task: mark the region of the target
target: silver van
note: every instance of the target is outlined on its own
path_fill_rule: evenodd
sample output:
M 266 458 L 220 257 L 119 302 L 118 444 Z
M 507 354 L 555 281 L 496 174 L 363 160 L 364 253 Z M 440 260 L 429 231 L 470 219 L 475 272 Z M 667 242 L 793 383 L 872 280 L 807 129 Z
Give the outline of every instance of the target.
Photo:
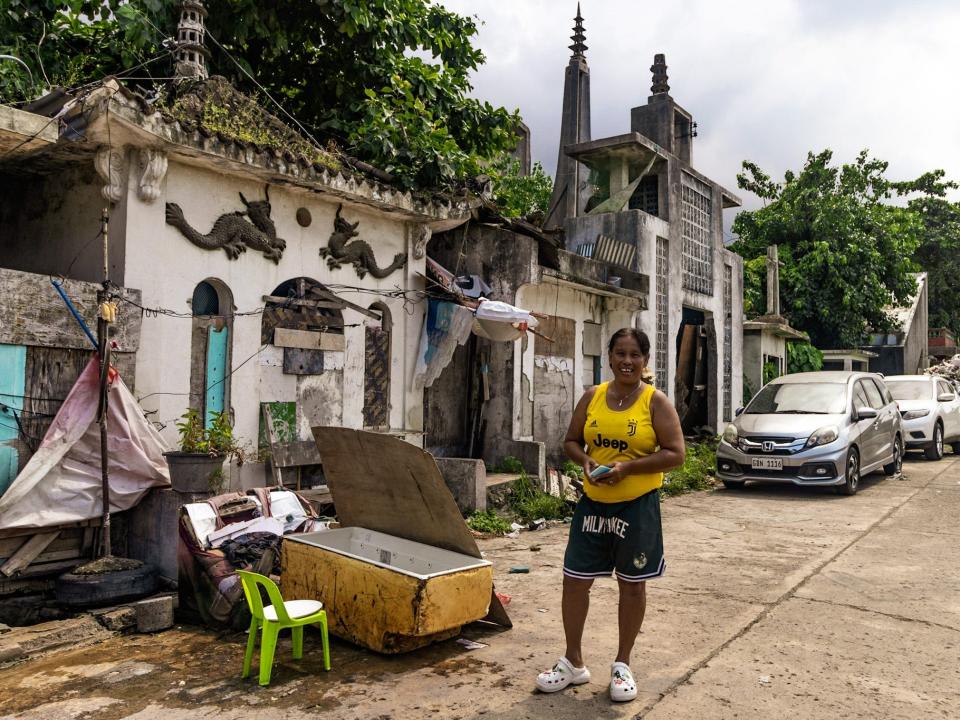
M 861 476 L 882 468 L 887 475 L 900 474 L 902 467 L 903 443 L 900 411 L 880 375 L 865 372 L 825 371 L 785 375 L 772 381 L 762 389 L 725 429 L 717 451 L 718 476 L 727 488 L 740 488 L 748 481 L 777 482 L 816 486 L 833 486 L 842 494 L 851 495 L 857 492 Z

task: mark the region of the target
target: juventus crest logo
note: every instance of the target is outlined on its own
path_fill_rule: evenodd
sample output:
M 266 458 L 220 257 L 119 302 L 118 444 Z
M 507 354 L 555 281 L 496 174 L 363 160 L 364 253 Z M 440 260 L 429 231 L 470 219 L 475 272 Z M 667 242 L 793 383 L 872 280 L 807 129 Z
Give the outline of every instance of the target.
M 635 419 L 630 419 L 628 422 L 628 426 L 627 435 L 631 437 L 635 436 L 637 430 L 638 424 Z

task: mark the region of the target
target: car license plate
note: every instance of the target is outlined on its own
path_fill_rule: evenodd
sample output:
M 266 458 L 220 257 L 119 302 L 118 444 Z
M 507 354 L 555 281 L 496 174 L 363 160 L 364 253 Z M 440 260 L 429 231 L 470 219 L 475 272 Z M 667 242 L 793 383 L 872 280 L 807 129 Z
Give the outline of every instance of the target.
M 783 470 L 783 460 L 779 458 L 759 457 L 757 458 L 752 458 L 751 465 L 753 469 L 770 470 Z

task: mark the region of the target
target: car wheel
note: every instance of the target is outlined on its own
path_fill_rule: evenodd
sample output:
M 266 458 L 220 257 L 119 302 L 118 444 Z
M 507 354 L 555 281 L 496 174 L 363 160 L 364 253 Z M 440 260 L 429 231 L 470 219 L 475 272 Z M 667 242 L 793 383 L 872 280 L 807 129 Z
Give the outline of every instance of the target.
M 885 474 L 889 476 L 899 475 L 902 471 L 902 456 L 901 441 L 899 437 L 895 438 L 893 457 L 891 463 L 884 465 L 883 469 Z
M 843 485 L 837 487 L 837 491 L 841 494 L 850 496 L 855 494 L 858 490 L 860 477 L 860 465 L 858 452 L 855 448 L 851 448 L 847 457 L 845 473 L 844 477 L 845 481 Z
M 722 480 L 723 484 L 727 489 L 734 490 L 738 490 L 742 489 L 745 485 L 745 481 L 726 480 Z
M 933 440 L 929 446 L 925 450 L 925 457 L 929 460 L 938 461 L 943 457 L 944 451 L 943 428 L 938 422 L 934 429 Z

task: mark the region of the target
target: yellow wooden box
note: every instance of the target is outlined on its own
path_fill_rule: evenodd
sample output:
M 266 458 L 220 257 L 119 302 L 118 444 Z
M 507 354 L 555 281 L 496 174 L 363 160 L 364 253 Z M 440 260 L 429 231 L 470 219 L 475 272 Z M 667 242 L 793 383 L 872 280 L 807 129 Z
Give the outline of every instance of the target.
M 327 612 L 330 633 L 383 654 L 405 652 L 456 635 L 462 625 L 483 618 L 487 614 L 493 586 L 491 562 L 359 527 L 286 536 L 283 543 L 281 585 L 285 599 L 316 599 L 323 602 Z

